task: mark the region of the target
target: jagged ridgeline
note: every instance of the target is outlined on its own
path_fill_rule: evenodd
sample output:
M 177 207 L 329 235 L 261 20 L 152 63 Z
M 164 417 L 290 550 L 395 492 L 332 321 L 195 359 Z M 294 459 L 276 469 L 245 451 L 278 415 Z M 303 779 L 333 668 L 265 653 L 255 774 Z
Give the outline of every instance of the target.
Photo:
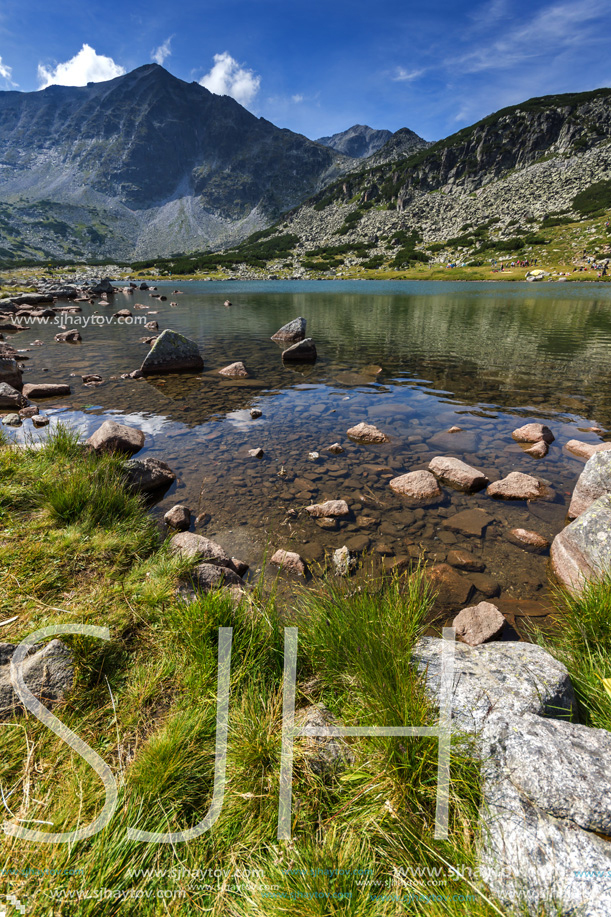
M 548 255 L 547 247 L 566 231 L 566 252 L 569 259 L 593 221 L 611 211 L 611 90 L 601 89 L 592 92 L 536 98 L 491 115 L 441 141 L 402 157 L 397 154 L 410 131 L 399 131 L 369 159 L 291 211 L 270 228 L 256 234 L 234 249 L 155 262 L 162 269 L 184 273 L 266 267 L 271 272 L 332 274 L 349 265 L 369 270 L 403 270 L 422 262 L 457 259 L 473 267 L 508 255 L 529 258 Z M 605 252 L 611 239 L 603 220 L 598 234 L 587 236 L 596 251 Z M 385 162 L 373 164 L 380 155 Z
M 346 244 L 370 242 L 373 253 L 368 259 L 399 268 L 402 263 L 439 255 L 463 254 L 480 256 L 531 251 L 550 242 L 551 228 L 605 215 L 611 206 L 611 89 L 602 89 L 585 93 L 540 97 L 499 111 L 437 143 L 402 158 L 371 166 L 371 159 L 359 170 L 351 171 L 293 211 L 278 225 L 278 232 L 290 232 L 310 241 L 341 235 Z M 400 233 L 409 234 L 408 245 Z M 387 252 L 398 245 L 400 252 Z

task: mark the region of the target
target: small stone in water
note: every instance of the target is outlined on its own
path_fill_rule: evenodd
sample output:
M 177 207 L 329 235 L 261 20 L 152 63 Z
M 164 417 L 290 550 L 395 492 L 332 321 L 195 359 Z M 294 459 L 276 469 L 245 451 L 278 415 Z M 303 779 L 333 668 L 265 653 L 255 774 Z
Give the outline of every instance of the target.
M 164 521 L 168 526 L 178 530 L 179 531 L 184 531 L 188 529 L 190 524 L 191 516 L 190 510 L 186 507 L 182 505 L 176 505 L 164 515 Z
M 256 419 L 262 416 L 262 412 L 260 409 L 256 408 L 251 408 L 250 413 L 252 419 Z
M 477 605 L 471 606 L 462 610 L 452 622 L 457 634 L 465 643 L 471 646 L 477 646 L 500 635 L 505 625 L 505 618 L 496 606 L 487 602 L 481 602 Z
M 262 448 L 258 447 L 259 448 L 252 449 L 248 451 L 248 455 L 252 457 L 261 458 L 264 456 L 264 452 Z
M 271 563 L 299 576 L 305 576 L 306 569 L 304 561 L 297 553 L 279 549 L 274 554 L 271 559 Z
M 336 455 L 344 453 L 345 450 L 343 448 L 339 443 L 335 443 L 328 447 L 327 451 L 331 453 Z
M 3 420 L 3 424 L 9 426 L 21 426 L 22 422 L 21 417 L 17 413 L 12 413 L 4 416 Z
M 317 452 L 309 452 L 308 455 L 308 459 L 312 461 L 316 461 L 320 458 L 320 454 Z
M 45 415 L 38 415 L 32 417 L 32 422 L 35 428 L 40 428 L 49 425 L 49 417 Z

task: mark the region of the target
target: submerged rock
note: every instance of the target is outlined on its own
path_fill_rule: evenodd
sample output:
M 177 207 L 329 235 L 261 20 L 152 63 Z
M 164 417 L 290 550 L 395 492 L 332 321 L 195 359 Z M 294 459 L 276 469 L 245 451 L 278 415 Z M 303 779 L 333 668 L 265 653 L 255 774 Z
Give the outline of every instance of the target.
M 349 508 L 347 504 L 344 500 L 332 500 L 319 504 L 314 504 L 305 508 L 311 517 L 335 517 L 344 516 L 349 514 Z
M 550 548 L 550 542 L 538 533 L 520 528 L 513 528 L 506 534 L 509 541 L 521 548 L 532 553 L 544 553 Z
M 141 370 L 144 375 L 168 373 L 186 371 L 200 371 L 205 366 L 197 344 L 177 332 L 166 329 L 156 338 L 151 349 L 142 363 Z
M 377 444 L 390 442 L 390 438 L 375 426 L 364 422 L 362 422 L 347 430 L 347 435 L 357 442 L 367 444 Z

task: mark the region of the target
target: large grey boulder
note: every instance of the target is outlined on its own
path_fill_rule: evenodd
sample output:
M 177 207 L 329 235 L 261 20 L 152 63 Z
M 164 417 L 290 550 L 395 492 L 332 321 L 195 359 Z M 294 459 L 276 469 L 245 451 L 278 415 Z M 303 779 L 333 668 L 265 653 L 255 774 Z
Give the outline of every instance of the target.
M 131 455 L 139 451 L 144 446 L 145 435 L 142 431 L 134 427 L 121 424 L 111 420 L 107 420 L 90 436 L 88 442 L 96 452 L 116 452 Z
M 588 459 L 574 489 L 568 513 L 569 519 L 575 519 L 589 507 L 596 500 L 602 495 L 611 493 L 611 451 L 598 451 Z
M 198 346 L 195 342 L 172 330 L 165 329 L 155 340 L 141 367 L 141 371 L 145 375 L 190 371 L 197 372 L 204 368 L 204 363 Z
M 21 393 L 10 385 L 4 382 L 0 382 L 0 409 L 6 408 L 19 409 L 29 406 L 30 402 Z
M 454 669 L 452 693 L 452 722 L 457 729 L 476 735 L 481 732 L 489 716 L 496 710 L 518 714 L 531 713 L 542 716 L 569 717 L 575 707 L 574 691 L 566 668 L 538 645 L 519 642 L 501 642 L 481 645 L 473 648 L 461 643 L 454 643 Z M 427 691 L 434 699 L 439 696 L 441 668 L 441 651 L 444 640 L 425 636 L 416 645 L 412 654 L 413 661 L 426 676 Z
M 16 360 L 11 358 L 0 358 L 0 382 L 5 383 L 20 392 L 23 386 L 21 370 Z
M 134 491 L 141 494 L 147 494 L 166 489 L 176 480 L 176 475 L 165 462 L 151 457 L 141 459 L 129 459 L 124 466 L 127 486 Z
M 282 342 L 298 342 L 303 340 L 306 335 L 306 319 L 302 317 L 298 317 L 281 327 L 271 338 L 271 340 Z
M 283 351 L 282 356 L 283 361 L 288 362 L 315 362 L 317 358 L 317 351 L 314 342 L 311 338 L 306 338 Z
M 595 501 L 560 533 L 553 540 L 550 553 L 552 571 L 561 583 L 574 592 L 582 591 L 587 582 L 599 580 L 611 573 L 611 494 L 606 494 Z M 606 454 L 599 452 L 599 457 Z
M 59 640 L 55 639 L 44 646 L 36 645 L 31 648 L 23 663 L 22 670 L 25 682 L 32 693 L 46 706 L 50 706 L 63 698 L 64 694 L 72 687 L 74 672 L 71 651 Z M 0 645 L 0 716 L 7 716 L 24 709 L 12 686 L 10 674 L 10 661 L 18 645 L 5 643 Z
M 528 712 L 518 716 L 499 712 L 489 718 L 481 739 L 483 799 L 478 862 L 479 875 L 504 904 L 521 908 L 520 913 L 564 915 L 574 917 L 607 917 L 611 912 L 611 844 L 594 833 L 598 832 L 608 838 L 611 830 L 611 782 L 610 778 L 611 734 L 604 730 L 592 729 L 562 721 L 545 720 Z
M 115 293 L 115 289 L 112 284 L 109 278 L 103 278 L 98 282 L 90 288 L 89 292 L 93 294 L 103 294 L 101 293 L 111 294 Z

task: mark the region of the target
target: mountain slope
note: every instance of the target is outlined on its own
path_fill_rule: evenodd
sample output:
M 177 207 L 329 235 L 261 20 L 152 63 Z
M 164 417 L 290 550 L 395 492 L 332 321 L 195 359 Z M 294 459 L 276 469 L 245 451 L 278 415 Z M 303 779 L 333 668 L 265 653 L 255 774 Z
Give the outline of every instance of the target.
M 369 160 L 362 168 L 350 172 L 285 217 L 278 227 L 278 232 L 295 234 L 301 241 L 295 251 L 332 246 L 368 246 L 367 260 L 401 266 L 392 250 L 394 238 L 408 260 L 415 247 L 440 259 L 452 260 L 459 254 L 478 252 L 527 251 L 546 240 L 535 233 L 551 215 L 562 213 L 565 220 L 581 218 L 579 196 L 589 189 L 602 208 L 611 206 L 611 88 L 591 92 L 536 98 L 498 112 L 412 155 L 371 167 Z
M 391 130 L 377 130 L 365 125 L 355 125 L 346 130 L 327 137 L 322 137 L 317 140 L 318 143 L 331 148 L 353 158 L 367 158 L 380 149 L 393 137 Z
M 78 87 L 53 86 L 35 93 L 0 92 L 0 204 L 0 248 L 22 254 L 38 250 L 51 254 L 69 250 L 76 244 L 85 254 L 132 258 L 140 252 L 160 253 L 194 247 L 209 247 L 238 239 L 268 224 L 286 208 L 294 206 L 355 164 L 351 158 L 256 117 L 228 97 L 214 95 L 197 83 L 185 84 L 154 63 L 107 82 Z

